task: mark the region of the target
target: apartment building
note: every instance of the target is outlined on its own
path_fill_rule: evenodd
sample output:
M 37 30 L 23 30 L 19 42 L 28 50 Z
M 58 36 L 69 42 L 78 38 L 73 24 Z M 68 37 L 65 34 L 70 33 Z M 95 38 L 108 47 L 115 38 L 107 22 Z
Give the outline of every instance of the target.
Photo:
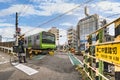
M 56 45 L 59 45 L 59 29 L 55 28 L 57 27 L 53 27 L 49 30 L 47 31 L 50 32 L 54 34 L 55 34 L 56 41 Z
M 77 41 L 76 30 L 72 27 L 67 30 L 67 35 L 68 43 L 69 47 L 74 48 L 76 49 L 77 47 Z
M 77 25 L 77 29 L 78 41 L 78 45 L 80 51 L 81 49 L 81 51 L 86 49 L 87 37 L 87 35 L 95 31 L 99 28 L 98 22 L 99 20 L 99 16 L 96 14 L 92 15 L 91 15 L 84 18 L 80 20 L 79 21 Z M 95 42 L 95 38 L 93 36 L 93 42 Z

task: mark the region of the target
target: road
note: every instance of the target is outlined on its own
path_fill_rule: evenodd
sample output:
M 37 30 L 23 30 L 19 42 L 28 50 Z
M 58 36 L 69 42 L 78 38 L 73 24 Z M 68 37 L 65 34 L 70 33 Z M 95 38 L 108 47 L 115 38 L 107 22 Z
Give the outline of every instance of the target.
M 8 61 L 10 60 L 9 59 L 9 55 L 4 53 L 0 52 L 1 57 L 5 57 L 4 60 L 5 61 L 7 61 L 6 63 L 0 64 L 0 80 L 82 80 L 81 77 L 80 73 L 76 71 L 74 66 L 71 63 L 67 54 L 67 53 L 58 52 L 53 56 L 47 55 L 43 55 L 45 56 L 41 58 L 35 57 L 31 60 L 29 60 L 28 58 L 27 63 L 23 63 L 21 64 L 29 67 L 39 72 L 36 73 L 31 75 L 29 75 L 13 66 L 10 65 Z M 2 58 L 0 58 L 0 62 L 1 61 L 3 62 Z

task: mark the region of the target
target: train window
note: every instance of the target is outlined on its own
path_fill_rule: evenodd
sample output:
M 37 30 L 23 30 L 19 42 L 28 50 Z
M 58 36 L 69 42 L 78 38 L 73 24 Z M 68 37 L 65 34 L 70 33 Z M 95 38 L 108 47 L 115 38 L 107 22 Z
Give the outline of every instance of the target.
M 24 40 L 25 45 L 27 42 L 27 40 Z
M 39 35 L 38 36 L 37 34 L 36 39 L 39 39 Z
M 28 37 L 28 42 L 31 43 L 32 42 L 31 37 Z

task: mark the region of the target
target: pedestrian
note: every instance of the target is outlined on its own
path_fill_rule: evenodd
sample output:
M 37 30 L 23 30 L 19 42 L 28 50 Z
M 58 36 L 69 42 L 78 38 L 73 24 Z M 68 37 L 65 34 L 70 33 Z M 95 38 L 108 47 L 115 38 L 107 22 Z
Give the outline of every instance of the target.
M 20 39 L 19 38 L 18 45 L 19 50 L 18 55 L 19 61 L 21 64 L 23 60 L 25 64 L 27 62 L 26 59 L 26 54 L 24 48 L 24 38 Z

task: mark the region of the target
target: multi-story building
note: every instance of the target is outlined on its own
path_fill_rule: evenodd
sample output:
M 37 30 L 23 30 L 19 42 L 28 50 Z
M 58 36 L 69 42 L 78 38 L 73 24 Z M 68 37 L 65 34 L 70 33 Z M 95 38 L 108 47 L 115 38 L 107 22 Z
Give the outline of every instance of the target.
M 67 34 L 68 44 L 70 48 L 75 48 L 76 50 L 77 46 L 77 41 L 76 30 L 72 27 L 73 28 L 69 28 L 67 31 Z
M 80 20 L 79 21 L 77 25 L 77 29 L 78 41 L 78 50 L 82 50 L 81 51 L 86 49 L 87 37 L 87 35 L 95 31 L 99 28 L 98 23 L 99 19 L 98 21 L 98 15 L 97 14 L 93 14 L 95 15 L 88 16 Z M 93 41 L 95 41 L 95 38 L 93 38 Z
M 55 28 L 57 27 L 53 27 L 49 30 L 47 31 L 50 32 L 54 34 L 55 34 L 56 41 L 56 45 L 59 45 L 59 29 Z

